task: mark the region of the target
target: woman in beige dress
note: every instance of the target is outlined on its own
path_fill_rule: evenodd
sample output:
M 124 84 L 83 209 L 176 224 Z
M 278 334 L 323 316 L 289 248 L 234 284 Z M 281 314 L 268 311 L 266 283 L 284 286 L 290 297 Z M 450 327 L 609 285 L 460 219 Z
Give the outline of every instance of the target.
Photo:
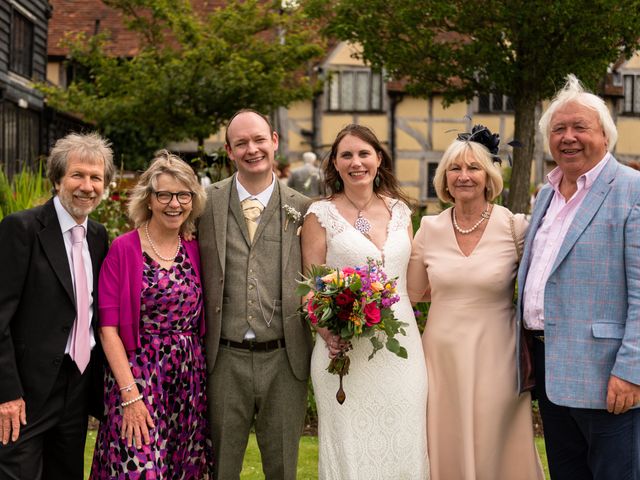
M 508 209 L 491 203 L 501 192 L 503 185 L 500 171 L 493 163 L 497 158 L 499 138 L 484 127 L 476 126 L 470 134 L 461 134 L 446 151 L 436 172 L 434 183 L 439 199 L 455 205 L 436 216 L 425 216 L 413 242 L 408 274 L 408 292 L 412 301 L 432 301 L 422 340 L 427 364 L 429 387 L 427 414 L 427 431 L 432 480 L 523 480 L 544 478 L 534 442 L 530 393 L 519 394 L 517 389 L 515 349 L 515 329 L 513 297 L 519 252 L 527 225 L 523 215 L 512 215 Z

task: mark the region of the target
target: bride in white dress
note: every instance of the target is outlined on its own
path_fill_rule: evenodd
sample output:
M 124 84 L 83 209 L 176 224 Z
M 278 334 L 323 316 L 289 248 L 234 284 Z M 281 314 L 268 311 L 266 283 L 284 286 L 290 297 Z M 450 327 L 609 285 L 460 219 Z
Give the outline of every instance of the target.
M 356 340 L 348 354 L 351 360 L 350 372 L 342 381 L 347 400 L 341 405 L 335 400 L 340 378 L 326 371 L 331 357 L 339 352 L 339 338 L 325 329 L 318 329 L 311 367 L 311 372 L 319 420 L 319 480 L 423 480 L 429 478 L 426 432 L 427 375 L 420 336 L 406 289 L 406 272 L 410 256 L 412 232 L 410 213 L 391 170 L 391 160 L 371 130 L 360 125 L 349 125 L 338 134 L 325 167 L 326 184 L 334 195 L 310 205 L 302 231 L 302 250 L 305 269 L 314 264 L 324 264 L 335 268 L 365 264 L 368 257 L 384 261 L 383 267 L 389 278 L 398 277 L 397 289 L 401 300 L 391 307 L 397 318 L 408 324 L 406 336 L 395 336 L 408 351 L 408 359 L 403 359 L 383 348 L 369 361 L 372 345 L 368 339 Z

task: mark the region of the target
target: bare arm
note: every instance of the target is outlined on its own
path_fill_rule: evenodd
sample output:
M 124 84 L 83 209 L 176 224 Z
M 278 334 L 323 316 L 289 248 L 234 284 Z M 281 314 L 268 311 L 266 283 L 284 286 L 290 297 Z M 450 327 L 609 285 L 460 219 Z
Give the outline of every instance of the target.
M 133 377 L 124 346 L 118 332 L 117 327 L 104 326 L 99 329 L 102 345 L 110 367 L 119 387 L 123 388 L 133 384 L 130 391 L 121 391 L 121 402 L 127 402 L 139 397 L 140 393 Z M 150 414 L 143 400 L 139 400 L 123 407 L 123 419 L 121 437 L 126 438 L 128 447 L 134 442 L 135 446 L 142 448 L 143 442 L 148 445 L 150 441 L 149 429 L 155 427 Z
M 424 217 L 421 226 L 412 242 L 412 250 L 407 272 L 407 288 L 410 299 L 414 303 L 422 301 L 430 301 L 430 288 L 428 276 L 424 259 L 425 237 L 423 227 Z
M 326 231 L 319 223 L 317 218 L 313 213 L 306 216 L 302 229 L 301 240 L 303 263 L 305 273 L 309 273 L 311 265 L 321 265 L 326 263 Z M 331 358 L 335 357 L 341 350 L 341 346 L 340 337 L 332 334 L 327 328 L 316 328 L 317 333 L 322 337 L 326 344 Z
M 320 265 L 326 263 L 326 231 L 320 224 L 315 214 L 308 214 L 304 221 L 301 236 L 301 243 L 304 272 L 309 272 L 311 265 Z

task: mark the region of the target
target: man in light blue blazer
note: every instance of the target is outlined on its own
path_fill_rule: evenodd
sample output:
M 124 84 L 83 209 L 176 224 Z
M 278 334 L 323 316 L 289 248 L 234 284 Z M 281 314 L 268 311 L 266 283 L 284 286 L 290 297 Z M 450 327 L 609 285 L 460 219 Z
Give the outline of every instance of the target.
M 610 153 L 617 139 L 616 128 L 604 100 L 584 90 L 575 76 L 570 75 L 564 88 L 558 93 L 541 119 L 540 126 L 547 147 L 557 164 L 536 199 L 518 276 L 520 295 L 518 302 L 518 319 L 534 336 L 534 361 L 536 373 L 536 390 L 543 422 L 551 479 L 640 479 L 640 300 L 640 173 L 620 164 Z

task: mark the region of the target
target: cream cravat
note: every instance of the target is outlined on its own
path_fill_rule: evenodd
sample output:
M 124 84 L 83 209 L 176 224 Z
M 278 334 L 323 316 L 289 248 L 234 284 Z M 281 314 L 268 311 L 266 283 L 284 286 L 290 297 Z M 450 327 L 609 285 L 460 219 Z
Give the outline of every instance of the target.
M 244 216 L 249 234 L 250 241 L 253 242 L 253 239 L 258 226 L 257 220 L 265 207 L 256 199 L 247 198 L 241 202 Z

